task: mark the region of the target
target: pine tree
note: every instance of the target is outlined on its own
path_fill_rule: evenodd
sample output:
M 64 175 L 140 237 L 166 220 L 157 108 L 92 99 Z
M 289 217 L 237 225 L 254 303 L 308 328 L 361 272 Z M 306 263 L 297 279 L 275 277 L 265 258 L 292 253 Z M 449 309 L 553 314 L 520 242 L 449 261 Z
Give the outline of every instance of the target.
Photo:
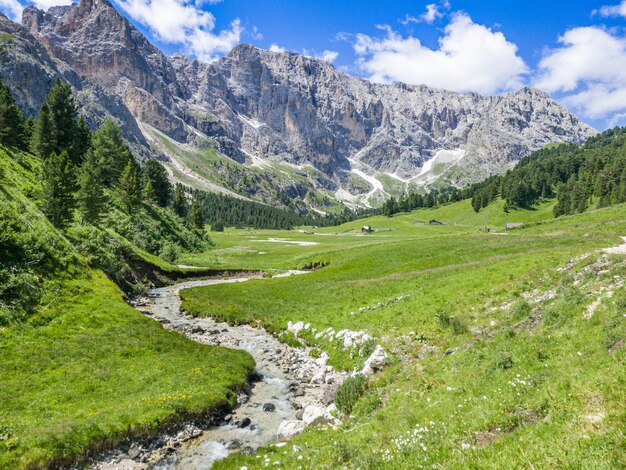
M 100 128 L 93 132 L 91 138 L 91 147 L 100 172 L 100 176 L 104 184 L 108 187 L 114 187 L 128 163 L 134 160 L 129 149 L 123 140 L 121 130 L 109 116 L 104 120 Z
M 162 207 L 166 207 L 168 204 L 172 196 L 172 188 L 168 178 L 167 172 L 162 164 L 155 160 L 148 160 L 145 165 L 143 173 L 145 179 L 150 181 L 154 190 L 157 204 Z
M 83 157 L 79 152 L 81 151 L 82 143 L 76 142 L 80 139 L 76 117 L 77 112 L 70 85 L 62 82 L 58 77 L 54 85 L 49 92 L 46 99 L 49 109 L 54 132 L 55 144 L 53 151 L 59 153 L 66 149 L 74 165 L 79 165 Z
M 14 102 L 12 95 L 8 87 L 0 80 L 0 144 L 12 147 L 17 147 L 26 150 L 23 139 L 23 135 L 25 120 L 21 111 Z
M 137 164 L 133 161 L 129 161 L 119 178 L 116 188 L 116 193 L 118 197 L 127 210 L 129 214 L 141 203 L 141 194 L 140 181 Z
M 71 220 L 74 203 L 73 193 L 75 185 L 74 176 L 74 169 L 68 154 L 65 150 L 59 154 L 53 153 L 48 156 L 45 160 L 42 168 L 43 208 L 50 221 L 56 226 L 60 228 L 65 228 Z
M 157 202 L 157 198 L 151 180 L 148 179 L 145 185 L 144 186 L 142 193 L 142 197 L 144 201 L 150 204 L 156 204 Z
M 198 201 L 194 198 L 191 208 L 190 214 L 190 218 L 191 222 L 195 228 L 200 229 L 204 229 L 204 216 L 202 207 Z
M 176 214 L 177 214 L 181 217 L 186 217 L 188 209 L 187 200 L 185 194 L 184 188 L 181 184 L 177 184 L 175 188 L 173 200 L 173 208 Z
M 478 213 L 482 207 L 482 192 L 477 192 L 479 193 L 475 193 L 471 200 L 471 204 L 475 212 Z
M 78 177 L 78 189 L 76 195 L 77 212 L 78 212 L 81 222 L 88 224 L 96 224 L 99 220 L 106 204 L 106 197 L 104 192 L 104 188 L 100 180 L 93 153 L 88 151 L 85 161 L 80 169 Z
M 76 158 L 75 164 L 82 164 L 86 157 L 88 151 L 91 145 L 91 131 L 85 119 L 81 116 L 76 123 L 72 150 Z
M 34 128 L 34 119 L 30 116 L 24 119 L 22 123 L 22 130 L 18 147 L 23 150 L 27 151 L 29 150 Z
M 43 160 L 45 160 L 53 153 L 56 146 L 55 141 L 54 128 L 48 105 L 45 102 L 41 107 L 34 125 L 31 141 L 31 151 Z

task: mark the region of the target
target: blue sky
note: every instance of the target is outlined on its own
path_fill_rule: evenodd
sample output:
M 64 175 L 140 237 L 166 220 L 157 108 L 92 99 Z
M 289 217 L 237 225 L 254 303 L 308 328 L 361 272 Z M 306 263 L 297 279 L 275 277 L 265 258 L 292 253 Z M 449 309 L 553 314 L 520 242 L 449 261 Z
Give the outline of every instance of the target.
M 324 59 L 350 74 L 381 82 L 401 81 L 460 91 L 473 91 L 485 94 L 500 94 L 526 86 L 536 86 L 559 100 L 585 121 L 599 129 L 626 124 L 626 0 L 573 1 L 533 0 L 511 2 L 491 0 L 368 1 L 196 0 L 111 0 L 121 11 L 166 53 L 180 52 L 209 61 L 224 55 L 237 43 L 250 43 L 265 49 L 293 51 Z M 0 0 L 0 7 L 12 17 L 19 18 L 20 0 Z M 42 8 L 68 0 L 33 0 Z

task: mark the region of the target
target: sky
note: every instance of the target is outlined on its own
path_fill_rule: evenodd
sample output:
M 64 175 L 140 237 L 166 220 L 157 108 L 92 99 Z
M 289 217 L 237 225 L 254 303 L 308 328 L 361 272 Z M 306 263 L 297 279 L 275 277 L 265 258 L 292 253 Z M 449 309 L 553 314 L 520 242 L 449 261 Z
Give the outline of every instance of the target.
M 347 73 L 377 82 L 421 84 L 456 91 L 495 95 L 515 91 L 524 86 L 536 87 L 548 93 L 589 124 L 600 130 L 619 125 L 626 125 L 626 0 L 537 0 L 515 1 L 489 0 L 432 0 L 424 1 L 372 0 L 313 0 L 301 1 L 267 0 L 110 0 L 120 11 L 166 53 L 180 52 L 203 61 L 213 61 L 226 54 L 239 43 L 248 43 L 267 50 L 298 52 L 327 61 Z M 24 5 L 32 3 L 43 9 L 72 0 L 0 0 L 0 10 L 18 22 Z

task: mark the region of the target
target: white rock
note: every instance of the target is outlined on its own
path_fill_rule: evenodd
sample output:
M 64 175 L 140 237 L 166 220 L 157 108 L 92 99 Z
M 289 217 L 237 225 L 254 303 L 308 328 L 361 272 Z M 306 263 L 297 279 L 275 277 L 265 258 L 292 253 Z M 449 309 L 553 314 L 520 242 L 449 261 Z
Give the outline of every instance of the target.
M 288 441 L 294 436 L 304 431 L 306 427 L 306 423 L 304 421 L 296 420 L 287 420 L 280 423 L 277 433 L 277 437 L 279 441 L 284 442 Z
M 311 379 L 311 383 L 318 384 L 326 383 L 325 382 L 325 375 L 326 375 L 323 369 L 315 373 Z
M 388 356 L 385 352 L 381 345 L 377 345 L 375 350 L 372 354 L 366 361 L 362 370 L 361 369 L 361 374 L 367 376 L 373 374 L 375 371 L 380 370 L 385 366 Z
M 306 328 L 303 322 L 301 321 L 294 323 L 290 321 L 288 322 L 287 331 L 293 333 L 296 337 L 300 331 Z
M 337 420 L 326 410 L 314 405 L 310 405 L 305 408 L 303 415 L 303 422 L 308 426 L 313 426 L 326 424 L 330 424 L 332 425 L 337 424 Z

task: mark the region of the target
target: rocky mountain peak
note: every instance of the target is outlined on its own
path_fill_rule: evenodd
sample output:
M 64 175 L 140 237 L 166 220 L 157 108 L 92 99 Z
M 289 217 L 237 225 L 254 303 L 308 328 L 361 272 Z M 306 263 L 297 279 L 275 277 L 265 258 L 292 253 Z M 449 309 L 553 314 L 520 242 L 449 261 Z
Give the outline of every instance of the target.
M 422 85 L 378 84 L 346 74 L 326 62 L 291 52 L 269 52 L 248 44 L 237 45 L 227 56 L 208 64 L 177 54 L 167 57 L 106 0 L 82 0 L 77 4 L 43 11 L 31 6 L 24 10 L 23 23 L 28 42 L 43 48 L 52 60 L 44 67 L 49 81 L 51 74 L 61 74 L 77 86 L 98 83 L 90 99 L 118 117 L 137 141 L 146 143 L 154 129 L 178 145 L 210 145 L 237 162 L 267 169 L 269 160 L 290 167 L 308 179 L 313 189 L 324 188 L 325 194 L 355 205 L 375 203 L 410 186 L 428 186 L 435 183 L 464 185 L 512 167 L 519 158 L 552 142 L 582 142 L 596 132 L 539 89 L 526 88 L 501 96 L 482 96 L 475 93 L 455 93 Z M 178 172 L 194 173 L 181 162 L 176 168 Z M 172 146 L 159 148 L 175 159 Z M 103 95 L 115 96 L 121 103 L 115 104 Z M 295 194 L 306 194 L 306 189 L 298 189 Z

